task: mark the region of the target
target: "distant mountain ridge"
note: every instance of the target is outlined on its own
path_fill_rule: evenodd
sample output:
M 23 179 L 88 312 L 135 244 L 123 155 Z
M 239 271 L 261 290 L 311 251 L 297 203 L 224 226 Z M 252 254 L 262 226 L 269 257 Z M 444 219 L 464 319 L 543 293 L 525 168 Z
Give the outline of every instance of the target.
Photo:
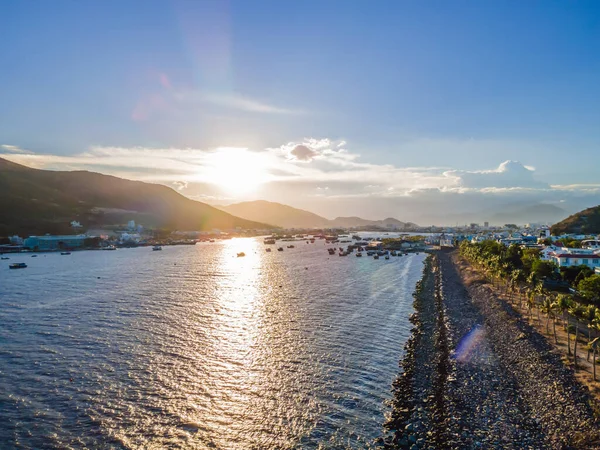
M 0 235 L 22 234 L 65 233 L 69 231 L 69 223 L 74 220 L 80 221 L 86 228 L 125 223 L 130 219 L 145 225 L 180 230 L 202 230 L 243 228 L 248 229 L 266 229 L 268 225 L 239 218 L 206 204 L 192 200 L 166 186 L 124 179 L 87 171 L 54 171 L 34 169 L 0 158 Z
M 591 207 L 570 216 L 551 227 L 551 231 L 553 235 L 557 235 L 570 233 L 579 234 L 600 234 L 600 204 L 599 206 Z
M 220 209 L 229 213 L 249 220 L 266 222 L 284 228 L 346 228 L 369 227 L 379 227 L 404 229 L 406 227 L 417 227 L 412 223 L 405 223 L 393 218 L 389 218 L 382 220 L 370 220 L 357 217 L 338 217 L 332 220 L 323 217 L 308 211 L 296 208 L 279 203 L 260 200 L 233 204 L 225 206 L 219 206 Z

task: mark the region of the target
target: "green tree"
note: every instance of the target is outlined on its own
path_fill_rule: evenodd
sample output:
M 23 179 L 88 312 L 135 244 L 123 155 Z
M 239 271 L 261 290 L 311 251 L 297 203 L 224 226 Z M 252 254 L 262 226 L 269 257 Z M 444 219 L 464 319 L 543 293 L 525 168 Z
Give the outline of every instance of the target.
M 562 267 L 560 269 L 561 276 L 563 280 L 568 282 L 572 285 L 576 286 L 580 280 L 589 276 L 594 273 L 592 269 L 585 265 Z
M 600 297 L 600 275 L 596 274 L 581 280 L 577 286 L 578 291 L 584 298 L 588 300 L 596 303 Z
M 532 269 L 533 263 L 540 259 L 540 252 L 538 249 L 529 248 L 522 250 L 521 262 L 523 269 L 526 274 L 530 274 Z
M 550 261 L 536 260 L 532 264 L 532 271 L 538 279 L 547 278 L 552 278 L 555 273 L 557 269 L 556 264 Z

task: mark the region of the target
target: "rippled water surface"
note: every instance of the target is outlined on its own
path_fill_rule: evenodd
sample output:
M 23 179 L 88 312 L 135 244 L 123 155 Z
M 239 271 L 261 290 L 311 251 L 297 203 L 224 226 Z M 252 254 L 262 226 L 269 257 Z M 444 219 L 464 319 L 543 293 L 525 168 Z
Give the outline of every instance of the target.
M 117 251 L 75 252 L 71 255 L 12 256 L 0 266 L 0 447 L 63 448 L 363 448 L 380 435 L 385 405 L 410 326 L 408 319 L 412 309 L 411 295 L 422 271 L 423 254 L 382 259 L 328 256 L 322 240 L 314 244 L 296 243 L 296 248 L 266 253 L 260 239 L 235 239 L 223 242 L 164 248 L 162 252 L 152 252 L 149 248 L 123 249 Z M 25 270 L 8 270 L 8 263 L 24 261 L 30 266 Z M 239 250 L 247 253 L 245 258 L 234 257 Z

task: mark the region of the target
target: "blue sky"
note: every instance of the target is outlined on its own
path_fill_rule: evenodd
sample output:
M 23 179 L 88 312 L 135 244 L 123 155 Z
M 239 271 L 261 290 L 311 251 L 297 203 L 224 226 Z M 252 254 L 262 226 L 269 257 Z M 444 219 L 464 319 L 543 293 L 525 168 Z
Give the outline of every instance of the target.
M 551 185 L 599 184 L 597 156 L 600 143 L 600 6 L 599 2 L 441 1 L 414 2 L 394 1 L 260 1 L 162 1 L 126 2 L 110 1 L 4 2 L 0 7 L 3 24 L 0 34 L 0 142 L 37 154 L 57 156 L 81 155 L 93 148 L 191 148 L 209 152 L 222 147 L 240 147 L 258 151 L 313 139 L 347 143 L 343 146 L 362 163 L 378 166 L 442 168 L 457 171 L 490 171 L 509 159 L 535 168 L 535 178 Z M 39 158 L 39 167 L 78 167 L 78 160 L 42 164 Z

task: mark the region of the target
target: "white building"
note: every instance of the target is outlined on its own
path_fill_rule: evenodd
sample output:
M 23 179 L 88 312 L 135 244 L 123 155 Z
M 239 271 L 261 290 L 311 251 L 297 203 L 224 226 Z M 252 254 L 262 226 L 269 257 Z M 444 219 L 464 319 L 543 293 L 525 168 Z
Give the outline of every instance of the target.
M 593 269 L 600 267 L 600 255 L 598 251 L 582 249 L 571 249 L 563 248 L 549 254 L 550 260 L 556 263 L 560 267 L 567 267 L 585 265 Z
M 596 239 L 591 239 L 589 240 L 583 240 L 581 244 L 582 244 L 582 248 L 587 249 L 591 249 L 596 250 L 600 249 L 600 240 Z

